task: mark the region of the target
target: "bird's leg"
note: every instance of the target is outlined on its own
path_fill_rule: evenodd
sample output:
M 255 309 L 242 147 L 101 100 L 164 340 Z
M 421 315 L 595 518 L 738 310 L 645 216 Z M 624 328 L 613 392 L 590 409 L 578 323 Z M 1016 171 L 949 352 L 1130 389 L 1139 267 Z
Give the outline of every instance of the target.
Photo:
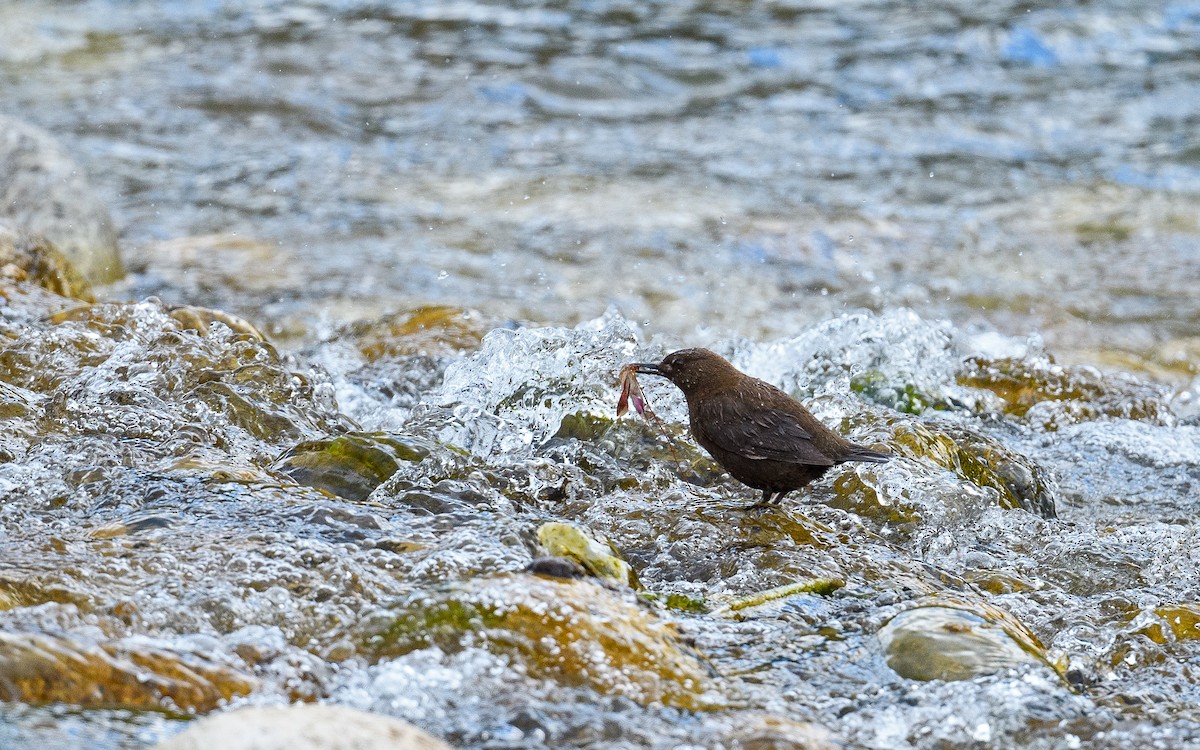
M 746 507 L 746 511 L 759 511 L 772 507 L 771 497 L 772 493 L 768 490 L 763 489 L 762 500 Z
M 773 505 L 780 505 L 782 501 L 789 491 L 780 491 L 770 500 L 768 502 Z

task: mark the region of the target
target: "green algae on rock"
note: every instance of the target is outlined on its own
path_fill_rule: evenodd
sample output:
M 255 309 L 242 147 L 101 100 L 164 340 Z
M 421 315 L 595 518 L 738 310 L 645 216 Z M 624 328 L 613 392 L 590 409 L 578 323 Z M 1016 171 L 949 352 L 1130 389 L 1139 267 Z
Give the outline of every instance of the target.
M 364 651 L 379 660 L 431 646 L 454 652 L 473 646 L 511 655 L 530 676 L 556 680 L 571 685 L 586 685 L 600 693 L 626 697 L 642 705 L 664 705 L 693 711 L 720 707 L 721 701 L 712 691 L 710 673 L 700 658 L 681 644 L 676 630 L 633 600 L 585 580 L 565 580 L 520 574 L 461 582 L 433 591 L 420 592 L 367 618 L 362 637 Z
M 993 490 L 997 493 L 999 506 L 1009 509 L 1021 508 L 1048 518 L 1056 517 L 1054 500 L 1056 489 L 1051 476 L 1034 461 L 1013 451 L 995 440 L 961 425 L 948 422 L 905 420 L 893 424 L 893 445 L 902 446 L 902 452 L 916 458 L 929 460 L 980 487 Z
M 830 578 L 818 578 L 786 584 L 739 598 L 727 603 L 715 610 L 713 614 L 729 614 L 800 594 L 814 594 L 822 596 L 829 596 L 846 585 L 845 580 Z

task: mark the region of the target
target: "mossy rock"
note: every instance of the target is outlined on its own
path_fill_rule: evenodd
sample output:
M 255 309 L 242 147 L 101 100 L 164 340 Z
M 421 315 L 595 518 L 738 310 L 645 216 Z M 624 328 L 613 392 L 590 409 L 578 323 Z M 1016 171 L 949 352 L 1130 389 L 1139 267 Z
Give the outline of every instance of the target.
M 945 400 L 925 392 L 912 383 L 896 384 L 883 373 L 877 370 L 870 370 L 851 377 L 850 390 L 875 403 L 909 414 L 919 414 L 929 408 L 942 409 L 949 408 Z
M 602 580 L 625 586 L 636 586 L 636 578 L 629 564 L 616 555 L 612 547 L 595 539 L 583 530 L 572 524 L 557 522 L 548 522 L 538 528 L 537 535 L 539 542 L 548 555 L 556 557 L 568 557 L 578 562 L 590 574 Z
M 1068 367 L 1058 365 L 1048 358 L 1043 360 L 972 358 L 957 376 L 959 385 L 991 391 L 1000 398 L 1005 414 L 1049 432 L 1071 424 L 1105 418 L 1133 419 L 1161 423 L 1170 413 L 1163 390 L 1157 386 L 1126 376 L 1102 374 L 1093 368 L 1084 366 Z
M 647 706 L 667 706 L 690 710 L 720 708 L 710 692 L 709 672 L 699 658 L 680 643 L 676 629 L 633 600 L 585 580 L 562 580 L 520 573 L 487 580 L 478 579 L 415 595 L 367 619 L 363 651 L 382 660 L 434 645 L 449 652 L 475 646 L 512 656 L 530 676 L 590 687 L 601 694 L 622 696 Z
M 349 500 L 358 501 L 366 499 L 374 489 L 392 476 L 403 463 L 419 462 L 428 456 L 432 447 L 419 440 L 387 433 L 349 433 L 330 438 L 303 442 L 288 450 L 272 467 L 300 484 L 312 487 Z
M 0 223 L 0 277 L 14 281 L 34 284 L 63 297 L 92 302 L 94 298 L 90 283 L 60 251 L 50 241 L 39 235 L 16 231 Z
M 172 707 L 181 711 L 202 713 L 215 709 L 235 696 L 247 695 L 258 686 L 254 679 L 231 668 L 195 654 L 142 646 L 132 647 L 117 643 L 89 644 L 50 634 L 0 632 L 0 700 L 32 703 L 64 703 L 87 707 L 122 708 L 137 710 L 161 710 Z

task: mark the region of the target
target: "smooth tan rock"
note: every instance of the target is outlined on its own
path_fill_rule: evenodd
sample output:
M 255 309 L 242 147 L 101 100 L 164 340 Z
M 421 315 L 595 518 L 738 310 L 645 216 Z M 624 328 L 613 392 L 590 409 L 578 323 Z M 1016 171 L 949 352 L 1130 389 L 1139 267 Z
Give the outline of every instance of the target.
M 1043 650 L 1032 634 L 1009 614 L 993 607 L 983 606 L 974 611 L 944 606 L 922 606 L 901 612 L 879 631 L 878 636 L 887 657 L 888 666 L 902 676 L 913 680 L 964 680 L 1031 663 L 1046 664 Z
M 307 704 L 297 704 L 283 707 L 251 707 L 204 718 L 181 733 L 160 743 L 154 750 L 326 750 L 451 750 L 450 746 L 415 727 L 398 719 L 339 706 Z
M 124 274 L 118 251 L 117 232 L 108 211 L 84 176 L 81 168 L 50 133 L 21 121 L 0 115 L 0 218 L 16 228 L 40 234 L 49 240 L 93 283 L 104 283 L 116 280 Z

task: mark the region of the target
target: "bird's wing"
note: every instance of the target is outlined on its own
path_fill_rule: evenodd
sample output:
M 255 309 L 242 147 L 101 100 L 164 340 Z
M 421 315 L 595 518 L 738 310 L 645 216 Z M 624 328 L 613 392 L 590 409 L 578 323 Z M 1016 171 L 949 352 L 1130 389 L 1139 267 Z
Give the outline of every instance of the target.
M 704 402 L 700 407 L 706 413 L 701 415 L 700 423 L 712 426 L 704 431 L 704 438 L 724 450 L 755 460 L 770 460 L 816 466 L 832 466 L 836 462 L 813 443 L 812 434 L 794 415 L 753 399 L 727 399 L 718 397 Z

